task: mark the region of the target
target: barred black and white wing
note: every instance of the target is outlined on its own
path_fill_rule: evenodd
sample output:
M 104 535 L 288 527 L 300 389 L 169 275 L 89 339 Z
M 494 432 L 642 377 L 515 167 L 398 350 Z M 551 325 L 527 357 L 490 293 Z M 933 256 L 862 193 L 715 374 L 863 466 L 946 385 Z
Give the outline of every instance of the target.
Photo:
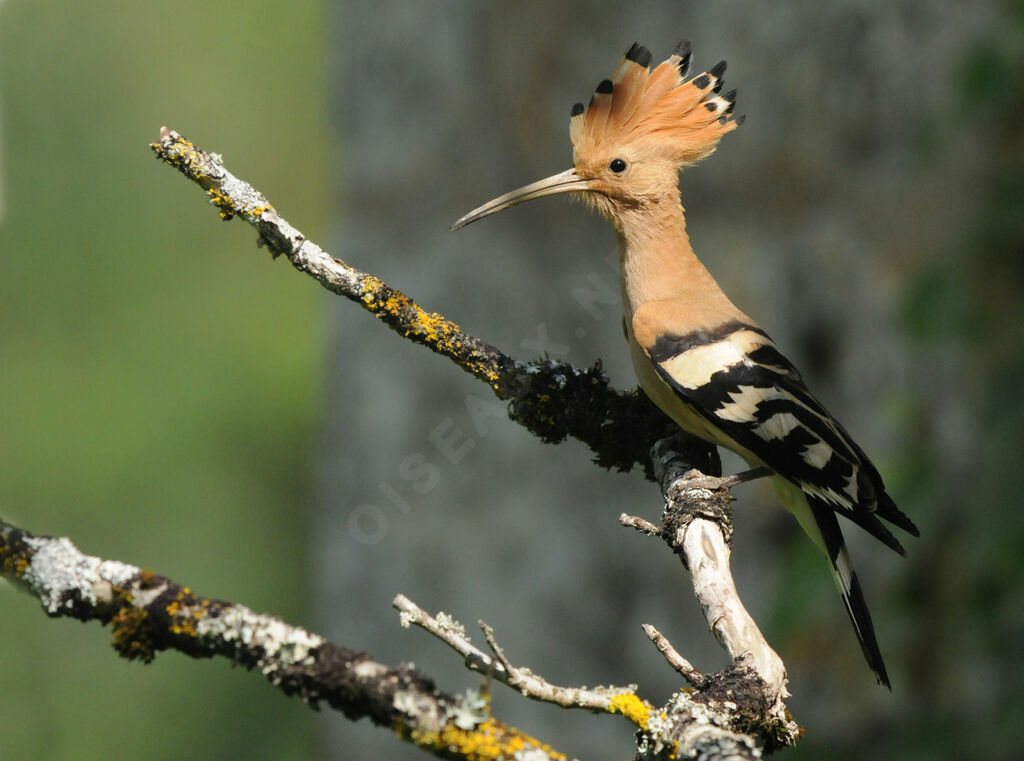
M 816 503 L 840 513 L 901 554 L 906 552 L 880 518 L 916 536 L 917 528 L 889 499 L 877 470 L 837 420 L 810 394 L 795 367 L 781 354 L 768 336 L 757 326 L 731 321 L 711 330 L 695 331 L 682 336 L 662 335 L 646 351 L 660 376 L 674 392 L 709 424 L 801 490 Z
M 784 502 L 828 556 L 835 579 L 866 659 L 881 683 L 890 685 L 861 588 L 850 562 L 836 514 L 843 515 L 902 555 L 904 548 L 883 523 L 882 519 L 916 536 L 919 530 L 892 502 L 875 467 L 834 417 L 809 393 L 798 372 L 760 328 L 734 319 L 711 329 L 697 330 L 682 335 L 660 334 L 644 350 L 658 375 L 688 412 L 672 415 L 685 427 L 741 454 L 753 464 L 765 464 L 778 475 L 776 488 Z

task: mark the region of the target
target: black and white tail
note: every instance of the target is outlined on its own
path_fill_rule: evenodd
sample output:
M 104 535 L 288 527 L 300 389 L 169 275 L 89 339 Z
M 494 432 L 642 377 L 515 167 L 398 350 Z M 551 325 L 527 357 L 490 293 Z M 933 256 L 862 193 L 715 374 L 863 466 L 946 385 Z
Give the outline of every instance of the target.
M 891 686 L 876 637 L 871 617 L 856 574 L 852 566 L 835 512 L 828 506 L 817 504 L 817 500 L 809 499 L 808 502 L 821 535 L 836 583 L 868 665 L 876 675 L 878 682 L 891 690 Z

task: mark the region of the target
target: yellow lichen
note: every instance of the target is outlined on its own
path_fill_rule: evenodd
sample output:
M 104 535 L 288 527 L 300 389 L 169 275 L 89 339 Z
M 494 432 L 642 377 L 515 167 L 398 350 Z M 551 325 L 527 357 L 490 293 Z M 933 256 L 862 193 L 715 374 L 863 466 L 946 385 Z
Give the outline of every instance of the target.
M 164 608 L 171 619 L 168 629 L 171 634 L 198 637 L 196 627 L 198 621 L 206 616 L 210 601 L 203 599 L 185 601 L 186 597 L 192 597 L 189 587 L 184 587 L 175 599 Z
M 272 205 L 266 205 L 258 206 L 244 212 L 245 215 L 259 218 L 266 212 L 273 211 Z
M 490 718 L 470 730 L 459 729 L 454 723 L 449 722 L 437 733 L 410 728 L 401 721 L 395 728 L 399 736 L 437 754 L 446 753 L 474 761 L 494 761 L 511 758 L 518 752 L 530 747 L 540 748 L 553 759 L 565 759 L 565 755 L 557 752 L 534 738 L 494 719 Z
M 216 188 L 210 188 L 207 192 L 210 197 L 210 203 L 220 208 L 219 215 L 225 221 L 231 220 L 238 210 L 231 197 L 222 193 Z
M 405 336 L 417 339 L 437 352 L 453 358 L 463 368 L 488 382 L 495 390 L 499 390 L 499 373 L 491 362 L 466 353 L 461 339 L 463 335 L 460 326 L 437 313 L 428 313 L 406 295 L 389 287 L 374 275 L 364 275 L 361 280 L 360 299 L 369 311 L 377 316 L 391 318 L 387 321 Z
M 636 725 L 642 729 L 646 729 L 652 710 L 651 706 L 632 693 L 618 695 L 611 699 L 607 709 L 608 713 L 618 713 L 624 716 Z
M 151 634 L 148 624 L 148 614 L 146 610 L 129 606 L 121 607 L 111 620 L 113 639 L 113 646 L 118 653 L 130 660 L 138 659 L 146 663 L 151 662 L 155 655 Z
M 205 164 L 205 154 L 197 149 L 194 144 L 175 133 L 171 133 L 168 144 L 160 143 L 152 143 L 150 146 L 163 161 L 177 168 L 188 176 L 202 183 L 209 179 L 201 167 Z

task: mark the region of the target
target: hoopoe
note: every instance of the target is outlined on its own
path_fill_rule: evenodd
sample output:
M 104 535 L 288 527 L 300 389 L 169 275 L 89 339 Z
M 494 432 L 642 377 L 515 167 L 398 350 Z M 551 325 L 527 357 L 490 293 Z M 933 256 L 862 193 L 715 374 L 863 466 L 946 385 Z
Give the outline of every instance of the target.
M 880 684 L 890 685 L 865 599 L 846 550 L 837 514 L 850 520 L 903 556 L 906 552 L 882 520 L 918 537 L 916 525 L 894 505 L 874 465 L 841 425 L 808 391 L 798 371 L 757 324 L 731 302 L 691 249 L 678 187 L 678 171 L 713 153 L 721 137 L 739 127 L 744 117 L 734 117 L 736 90 L 721 94 L 725 60 L 688 80 L 692 45 L 684 40 L 669 58 L 652 69 L 650 50 L 633 43 L 610 79 L 602 80 L 587 107 L 577 102 L 570 115 L 573 168 L 496 198 L 454 222 L 453 230 L 524 201 L 560 193 L 577 193 L 612 222 L 617 234 L 624 305 L 624 324 L 635 372 L 644 391 L 657 406 L 689 433 L 738 453 L 753 468 L 768 467 L 776 495 L 826 555 L 864 655 Z

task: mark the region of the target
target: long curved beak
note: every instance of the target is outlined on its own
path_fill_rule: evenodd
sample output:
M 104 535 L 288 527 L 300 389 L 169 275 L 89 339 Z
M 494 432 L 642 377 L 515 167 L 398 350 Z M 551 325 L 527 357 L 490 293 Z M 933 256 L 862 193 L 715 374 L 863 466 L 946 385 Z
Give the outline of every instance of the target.
M 579 176 L 574 168 L 568 170 L 512 191 L 492 200 L 463 216 L 451 225 L 450 230 L 455 231 L 479 219 L 526 201 L 554 194 L 577 191 L 584 191 L 592 189 L 591 182 Z

